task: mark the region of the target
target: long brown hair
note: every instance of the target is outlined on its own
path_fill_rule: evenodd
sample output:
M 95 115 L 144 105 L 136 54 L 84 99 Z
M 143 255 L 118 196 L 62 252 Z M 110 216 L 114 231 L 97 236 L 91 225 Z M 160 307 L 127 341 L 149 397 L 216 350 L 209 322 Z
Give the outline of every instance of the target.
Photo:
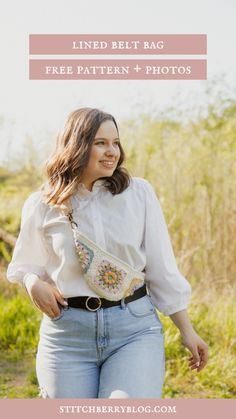
M 45 166 L 47 181 L 43 186 L 45 202 L 50 205 L 60 205 L 70 197 L 75 192 L 84 169 L 88 162 L 92 145 L 96 134 L 102 122 L 109 120 L 113 121 L 119 133 L 117 124 L 113 116 L 98 109 L 85 107 L 78 109 L 70 113 L 66 122 L 64 130 L 57 138 L 56 147 L 50 158 L 46 161 Z M 104 186 L 114 195 L 120 193 L 127 188 L 130 182 L 130 176 L 127 170 L 121 166 L 125 159 L 124 150 L 119 142 L 120 153 L 120 157 L 116 168 L 111 177 L 101 178 L 107 181 Z

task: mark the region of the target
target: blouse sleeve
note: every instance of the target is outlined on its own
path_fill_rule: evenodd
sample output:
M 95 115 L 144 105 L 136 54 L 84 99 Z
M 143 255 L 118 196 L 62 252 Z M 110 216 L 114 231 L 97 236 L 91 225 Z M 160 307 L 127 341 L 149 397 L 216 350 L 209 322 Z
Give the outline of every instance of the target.
M 19 233 L 13 253 L 12 259 L 8 267 L 6 275 L 9 281 L 15 283 L 22 283 L 26 274 L 32 273 L 42 278 L 47 276 L 45 267 L 48 259 L 48 253 L 45 244 L 41 226 L 44 217 L 46 206 L 41 200 L 41 192 L 35 192 L 28 197 L 23 206 L 22 212 L 20 233 Z
M 153 188 L 149 182 L 145 181 L 146 203 L 146 219 L 144 243 L 146 256 L 146 280 L 150 293 L 152 299 L 158 310 L 165 315 L 169 315 L 187 308 L 188 303 L 191 295 L 191 287 L 188 281 L 182 275 L 179 271 L 176 262 L 164 216 L 158 199 Z

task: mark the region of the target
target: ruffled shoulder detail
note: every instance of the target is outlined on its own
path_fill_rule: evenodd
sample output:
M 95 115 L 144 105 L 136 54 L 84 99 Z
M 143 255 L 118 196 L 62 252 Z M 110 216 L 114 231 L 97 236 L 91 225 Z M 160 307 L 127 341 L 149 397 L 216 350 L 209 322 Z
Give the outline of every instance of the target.
M 38 220 L 37 225 L 41 223 L 44 217 L 46 212 L 49 208 L 49 207 L 43 200 L 43 192 L 41 191 L 37 191 L 35 192 L 34 192 L 30 195 L 29 196 L 24 203 L 22 210 L 22 225 L 23 225 L 25 221 L 34 216 L 34 218 Z

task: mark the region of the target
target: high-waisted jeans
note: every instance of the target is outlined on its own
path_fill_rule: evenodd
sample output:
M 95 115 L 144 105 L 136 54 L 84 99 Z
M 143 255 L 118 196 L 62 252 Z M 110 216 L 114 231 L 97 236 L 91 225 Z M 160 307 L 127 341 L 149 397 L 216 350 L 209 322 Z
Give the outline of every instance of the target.
M 139 299 L 126 304 L 122 301 L 121 305 L 103 309 L 93 312 L 76 308 L 62 309 L 59 317 L 51 319 L 44 314 L 40 329 L 40 339 L 37 352 L 36 367 L 37 376 L 42 398 L 161 398 L 164 378 L 165 360 L 163 327 L 149 294 Z

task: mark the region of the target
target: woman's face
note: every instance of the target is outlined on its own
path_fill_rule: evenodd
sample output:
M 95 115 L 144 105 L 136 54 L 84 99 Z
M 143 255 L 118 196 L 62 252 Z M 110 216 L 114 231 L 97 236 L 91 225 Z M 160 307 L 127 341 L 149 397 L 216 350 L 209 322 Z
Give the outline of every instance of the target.
M 91 191 L 93 182 L 97 180 L 98 178 L 112 176 L 113 173 L 117 166 L 120 156 L 119 142 L 120 142 L 115 124 L 112 120 L 107 120 L 102 123 L 99 128 L 96 134 L 91 148 L 89 160 L 87 165 L 83 172 L 81 180 L 90 191 Z

